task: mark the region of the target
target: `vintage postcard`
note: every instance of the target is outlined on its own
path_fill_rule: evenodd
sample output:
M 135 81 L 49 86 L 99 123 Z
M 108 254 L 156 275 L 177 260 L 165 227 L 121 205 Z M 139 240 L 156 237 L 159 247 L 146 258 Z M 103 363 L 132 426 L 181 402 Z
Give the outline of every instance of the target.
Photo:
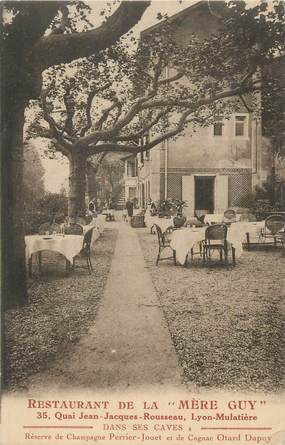
M 6 1 L 1 3 L 2 37 L 1 91 L 2 144 L 2 348 L 1 445 L 67 445 L 91 443 L 102 445 L 178 444 L 197 445 L 285 445 L 284 392 L 285 209 L 284 20 L 285 6 L 283 0 L 259 1 L 168 0 L 137 1 Z

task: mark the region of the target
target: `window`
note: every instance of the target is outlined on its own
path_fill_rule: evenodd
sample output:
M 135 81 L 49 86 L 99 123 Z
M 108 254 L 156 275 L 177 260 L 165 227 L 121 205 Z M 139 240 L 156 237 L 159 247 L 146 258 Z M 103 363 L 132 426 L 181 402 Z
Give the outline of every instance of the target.
M 215 118 L 214 127 L 214 136 L 223 136 L 223 118 L 221 117 L 217 117 Z
M 137 175 L 136 172 L 136 162 L 132 161 L 127 161 L 127 176 L 130 177 L 135 177 Z
M 247 117 L 244 115 L 238 115 L 236 116 L 235 117 L 235 136 L 238 137 L 243 137 L 247 136 L 247 130 L 246 132 L 247 122 Z

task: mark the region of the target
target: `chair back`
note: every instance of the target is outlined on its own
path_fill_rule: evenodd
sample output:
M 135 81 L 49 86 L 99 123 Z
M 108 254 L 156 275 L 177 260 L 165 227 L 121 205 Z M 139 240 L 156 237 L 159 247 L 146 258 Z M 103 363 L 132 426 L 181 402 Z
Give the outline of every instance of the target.
M 93 228 L 92 228 L 86 232 L 84 236 L 83 243 L 82 251 L 83 250 L 85 252 L 90 252 L 92 236 L 93 232 Z
M 227 226 L 224 224 L 216 224 L 208 227 L 207 228 L 205 232 L 205 236 L 206 244 L 210 245 L 211 241 L 215 241 L 219 240 L 220 241 L 224 244 L 226 243 L 227 233 Z
M 282 229 L 285 225 L 285 218 L 284 216 L 280 214 L 275 214 L 277 215 L 271 215 L 266 218 L 265 223 L 265 228 L 269 230 L 272 235 L 274 235 Z
M 167 238 L 167 231 L 168 233 L 171 229 L 173 230 L 172 226 L 169 226 L 163 233 L 159 225 L 155 224 L 154 224 L 158 238 L 158 242 L 160 247 L 165 247 L 169 242 L 169 240 Z
M 70 225 L 65 225 L 64 228 L 64 233 L 68 235 L 82 235 L 83 233 L 83 227 L 78 224 L 72 224 Z
M 44 223 L 40 225 L 38 232 L 41 235 L 52 234 L 51 224 L 47 223 Z
M 235 211 L 231 209 L 227 209 L 224 213 L 224 217 L 227 221 L 232 222 L 234 222 L 236 219 L 236 213 Z

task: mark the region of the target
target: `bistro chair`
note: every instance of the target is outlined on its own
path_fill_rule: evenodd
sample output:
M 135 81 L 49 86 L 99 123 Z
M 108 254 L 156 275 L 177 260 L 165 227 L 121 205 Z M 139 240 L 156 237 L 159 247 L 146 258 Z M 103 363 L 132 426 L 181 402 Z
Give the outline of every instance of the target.
M 86 232 L 83 239 L 83 243 L 82 248 L 79 254 L 74 257 L 73 260 L 72 269 L 78 268 L 87 269 L 90 275 L 94 269 L 93 268 L 91 260 L 91 245 L 93 230 L 93 228 Z M 86 265 L 78 264 L 75 259 L 80 258 L 80 257 L 86 259 Z
M 213 251 L 218 251 L 220 255 L 220 261 L 224 260 L 223 259 L 223 254 L 224 252 L 225 263 L 229 262 L 228 261 L 228 257 L 227 234 L 227 226 L 224 224 L 215 224 L 217 225 L 212 225 L 206 228 L 205 235 L 205 239 L 202 243 L 203 255 L 203 265 L 205 265 L 206 259 L 211 260 L 211 256 Z
M 65 225 L 63 228 L 63 230 L 64 234 L 69 235 L 82 235 L 83 233 L 83 229 L 81 225 L 77 224 L 71 224 L 69 225 Z
M 158 262 L 164 260 L 173 259 L 175 265 L 176 263 L 176 257 L 175 250 L 172 249 L 170 245 L 170 241 L 171 241 L 168 237 L 170 232 L 173 230 L 172 226 L 168 227 L 165 232 L 162 232 L 161 227 L 156 224 L 155 223 L 155 227 L 158 239 L 158 246 L 159 248 L 157 257 L 156 261 L 156 265 L 158 265 Z M 164 249 L 168 249 L 166 248 L 171 249 L 172 253 L 172 257 L 165 257 L 161 258 L 161 253 Z
M 265 221 L 265 225 L 264 229 L 261 230 L 259 238 L 259 242 L 264 243 L 266 243 L 266 240 L 271 240 L 271 243 L 273 240 L 274 245 L 276 245 L 280 238 L 277 234 L 285 227 L 285 218 L 283 215 L 279 214 L 274 214 L 276 215 L 271 215 L 266 218 Z

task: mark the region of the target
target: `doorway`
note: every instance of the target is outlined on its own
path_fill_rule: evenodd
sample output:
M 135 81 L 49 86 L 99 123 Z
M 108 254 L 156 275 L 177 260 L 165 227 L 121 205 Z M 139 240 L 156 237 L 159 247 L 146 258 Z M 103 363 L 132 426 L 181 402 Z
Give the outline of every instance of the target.
M 198 217 L 202 216 L 202 215 L 210 213 L 214 213 L 214 177 L 208 176 L 195 176 L 195 211 Z

